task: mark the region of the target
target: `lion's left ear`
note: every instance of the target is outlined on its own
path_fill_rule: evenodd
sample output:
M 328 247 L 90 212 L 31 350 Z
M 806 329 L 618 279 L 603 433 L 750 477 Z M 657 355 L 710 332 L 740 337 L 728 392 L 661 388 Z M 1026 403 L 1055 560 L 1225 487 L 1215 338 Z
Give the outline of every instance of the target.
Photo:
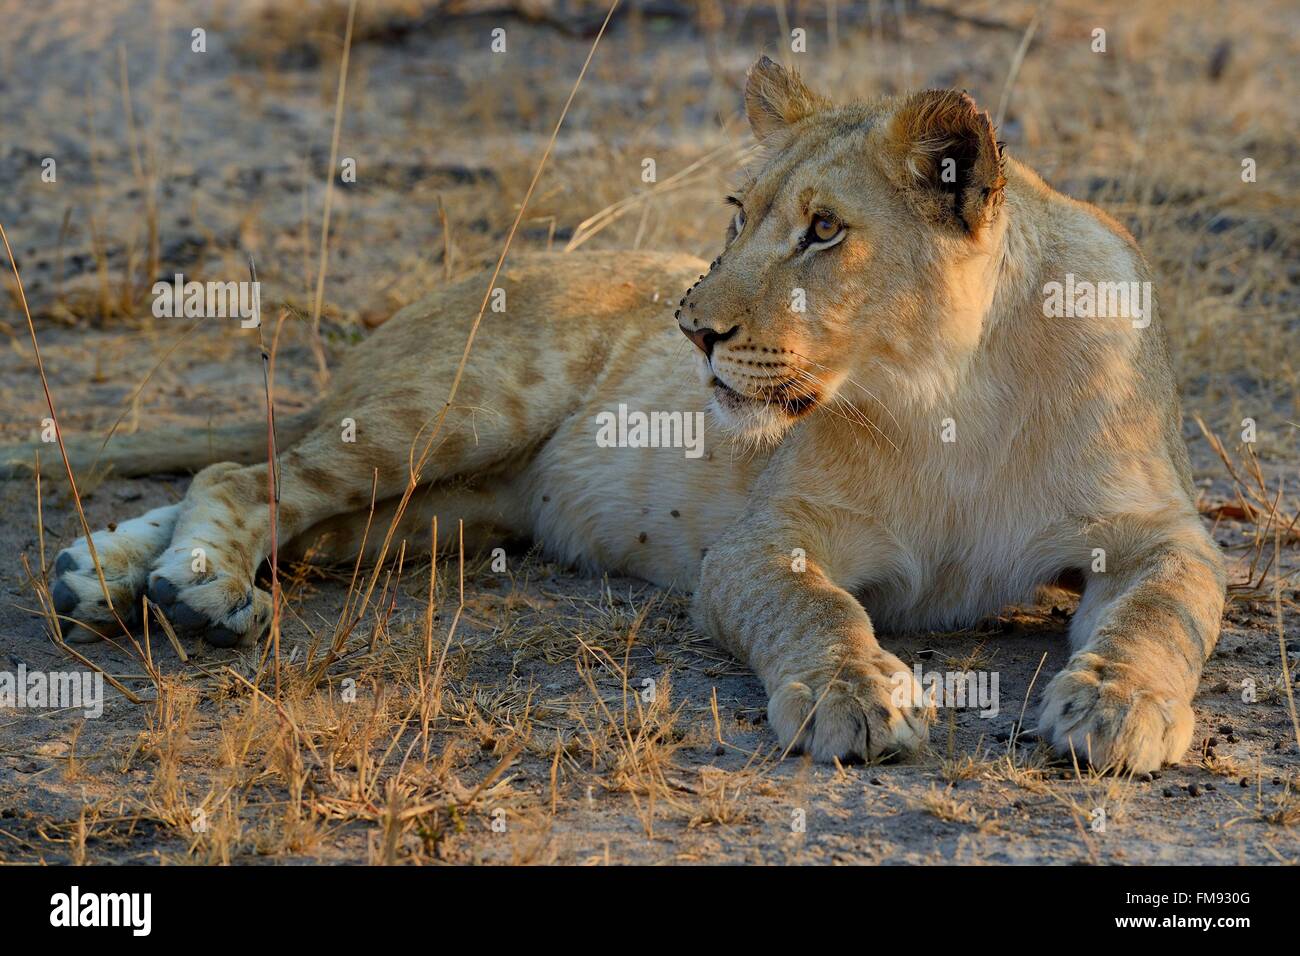
M 950 221 L 975 236 L 995 217 L 1004 185 L 1002 146 L 996 140 L 992 121 L 966 93 L 953 90 L 930 90 L 910 95 L 884 125 L 886 173 L 896 186 L 908 194 L 922 214 L 937 221 Z

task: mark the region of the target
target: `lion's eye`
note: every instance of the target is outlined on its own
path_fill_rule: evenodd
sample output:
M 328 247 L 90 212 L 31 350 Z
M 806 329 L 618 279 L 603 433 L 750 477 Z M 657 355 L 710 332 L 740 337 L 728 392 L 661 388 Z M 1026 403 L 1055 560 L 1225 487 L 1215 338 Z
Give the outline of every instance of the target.
M 733 230 L 737 235 L 742 231 L 745 224 L 745 216 L 742 209 L 735 214 L 733 221 Z
M 814 219 L 810 232 L 812 241 L 825 242 L 832 240 L 840 233 L 843 227 L 838 221 L 828 216 L 819 216 Z

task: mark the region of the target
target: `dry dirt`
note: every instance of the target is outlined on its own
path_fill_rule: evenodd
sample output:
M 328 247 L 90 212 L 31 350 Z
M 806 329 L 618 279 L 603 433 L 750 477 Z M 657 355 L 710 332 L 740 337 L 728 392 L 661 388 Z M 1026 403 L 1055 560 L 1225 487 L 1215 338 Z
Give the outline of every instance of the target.
M 1300 752 L 1290 699 L 1300 659 L 1300 545 L 1276 531 L 1298 513 L 1297 118 L 1295 7 L 1276 0 L 1257 4 L 1051 3 L 1037 27 L 1006 104 L 1003 138 L 1057 187 L 1100 204 L 1131 227 L 1154 264 L 1182 386 L 1201 507 L 1232 563 L 1234 583 L 1222 638 L 1198 692 L 1196 742 L 1182 763 L 1151 779 L 1101 777 L 1050 758 L 1016 724 L 1064 658 L 1070 604 L 1060 596 L 956 634 L 891 634 L 884 642 L 908 663 L 999 673 L 999 714 L 948 709 L 932 732 L 930 752 L 908 762 L 838 768 L 780 758 L 758 681 L 689 627 L 687 598 L 629 579 L 585 580 L 530 553 L 511 552 L 506 573 L 471 555 L 466 563 L 465 604 L 441 669 L 423 667 L 429 560 L 386 569 L 340 660 L 314 672 L 345 611 L 352 569 L 287 571 L 278 706 L 270 662 L 189 642 L 184 663 L 155 626 L 145 659 L 127 646 L 80 650 L 143 701 L 111 691 L 103 718 L 0 708 L 0 862 L 349 862 L 1268 863 L 1300 860 Z M 15 247 L 60 422 L 69 436 L 259 419 L 263 409 L 257 335 L 230 322 L 153 319 L 148 288 L 155 277 L 239 280 L 255 255 L 267 313 L 289 312 L 278 355 L 277 408 L 306 408 L 317 386 L 310 325 L 346 3 L 56 1 L 8 8 L 0 48 L 0 218 Z M 737 95 L 746 65 L 795 26 L 807 28 L 810 52 L 793 56 L 811 80 L 841 98 L 922 86 L 962 86 L 995 113 L 1035 3 L 656 4 L 620 15 L 602 40 L 526 218 L 515 248 L 643 246 L 714 255 L 728 215 L 719 202 L 747 140 Z M 361 0 L 337 154 L 357 160 L 357 183 L 335 182 L 322 325 L 330 357 L 423 291 L 492 262 L 592 39 L 588 3 L 533 21 L 485 4 Z M 81 531 L 54 454 L 44 460 L 41 498 L 33 481 L 0 482 L 0 670 L 78 668 L 50 638 L 32 579 Z M 31 440 L 48 414 L 15 285 L 5 262 L 0 442 Z M 78 476 L 87 519 L 94 528 L 183 496 L 187 478 Z M 432 645 L 437 659 L 458 607 L 456 556 L 440 560 Z M 1236 478 L 1193 421 L 1221 436 Z M 508 53 L 488 52 L 492 28 L 507 29 Z M 658 162 L 658 186 L 640 183 L 644 156 Z M 1242 157 L 1258 160 L 1257 182 L 1241 182 Z M 1258 442 L 1239 442 L 1244 417 L 1257 421 Z M 206 28 L 207 53 L 190 52 L 193 28 Z M 57 183 L 41 181 L 42 158 L 57 159 Z M 1095 27 L 1107 29 L 1108 53 L 1090 51 Z M 594 232 L 583 221 L 625 199 Z

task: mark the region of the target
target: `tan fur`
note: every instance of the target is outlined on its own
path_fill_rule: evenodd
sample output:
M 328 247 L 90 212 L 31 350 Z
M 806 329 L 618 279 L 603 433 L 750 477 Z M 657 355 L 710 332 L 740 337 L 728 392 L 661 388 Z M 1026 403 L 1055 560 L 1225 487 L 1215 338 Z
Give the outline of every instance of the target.
M 1149 281 L 1148 269 L 1129 236 L 1095 209 L 1057 194 L 1000 150 L 987 117 L 963 94 L 935 90 L 899 100 L 833 108 L 766 58 L 752 70 L 745 104 L 765 153 L 737 197 L 745 216 L 711 267 L 682 256 L 622 252 L 526 257 L 504 271 L 507 312 L 488 314 L 421 487 L 400 529 L 417 546 L 435 513 L 446 530 L 463 516 L 479 544 L 531 536 L 562 560 L 695 591 L 699 622 L 764 680 L 778 739 L 822 759 L 880 756 L 916 748 L 925 740 L 928 708 L 896 702 L 891 690 L 905 665 L 878 644 L 876 630 L 966 625 L 1073 571 L 1086 582 L 1071 632 L 1073 656 L 1045 690 L 1039 729 L 1059 749 L 1100 764 L 1147 770 L 1179 757 L 1190 741 L 1192 693 L 1219 629 L 1224 583 L 1222 559 L 1194 512 L 1175 390 L 1159 320 L 1045 318 L 1043 286 L 1070 273 L 1088 281 Z M 382 528 L 407 480 L 408 454 L 439 411 L 485 283 L 479 275 L 404 309 L 351 353 L 324 401 L 282 457 L 281 537 L 288 553 L 340 559 L 356 553 L 373 484 Z M 171 541 L 150 557 L 149 588 L 183 625 L 225 644 L 257 638 L 270 606 L 252 579 L 268 550 L 266 465 L 225 463 L 201 471 L 180 507 Z M 709 412 L 701 458 L 674 448 L 600 448 L 597 417 L 623 403 L 638 411 Z M 172 462 L 158 445 L 106 456 L 120 468 L 161 470 Z M 78 581 L 61 592 L 69 618 L 104 622 Z M 830 245 L 802 248 L 811 222 L 828 216 L 844 227 Z M 100 549 L 132 567 L 110 569 L 115 580 L 139 579 L 139 549 Z M 222 457 L 254 461 L 253 439 Z M 713 345 L 710 363 L 678 330 Z M 341 441 L 343 418 L 356 420 L 357 442 Z M 59 574 L 86 574 L 78 551 Z M 191 568 L 196 547 L 207 557 L 204 570 Z

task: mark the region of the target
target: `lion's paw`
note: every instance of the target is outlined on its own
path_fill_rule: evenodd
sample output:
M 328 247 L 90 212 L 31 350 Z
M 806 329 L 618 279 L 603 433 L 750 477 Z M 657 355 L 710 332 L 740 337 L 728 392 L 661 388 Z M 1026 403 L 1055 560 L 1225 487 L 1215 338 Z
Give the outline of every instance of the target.
M 112 602 L 111 611 L 86 537 L 80 537 L 57 555 L 52 569 L 53 575 L 50 590 L 55 611 L 68 623 L 77 622 L 67 631 L 66 640 L 73 642 L 91 642 L 101 639 L 97 631 L 114 624 L 114 609 L 124 622 L 130 625 L 138 616 L 139 596 L 144 588 L 150 566 L 171 540 L 179 506 L 171 505 L 154 509 L 139 517 L 93 533 L 91 538 Z
M 250 573 L 218 568 L 215 563 L 220 559 L 203 546 L 178 545 L 174 542 L 157 561 L 148 578 L 149 599 L 161 608 L 178 633 L 202 638 L 211 645 L 224 648 L 253 645 L 265 630 L 271 618 L 271 596 L 253 583 Z
M 1132 666 L 1111 661 L 1095 653 L 1077 652 L 1045 690 L 1037 732 L 1064 756 L 1072 752 L 1095 767 L 1144 773 L 1178 760 L 1190 744 L 1194 729 L 1194 717 L 1189 702 L 1172 692 L 1160 692 Z
M 819 761 L 873 760 L 913 752 L 926 742 L 931 711 L 911 673 L 897 657 L 877 648 L 845 663 L 839 670 L 784 681 L 771 696 L 768 708 L 769 719 L 782 745 L 796 752 L 806 752 Z

